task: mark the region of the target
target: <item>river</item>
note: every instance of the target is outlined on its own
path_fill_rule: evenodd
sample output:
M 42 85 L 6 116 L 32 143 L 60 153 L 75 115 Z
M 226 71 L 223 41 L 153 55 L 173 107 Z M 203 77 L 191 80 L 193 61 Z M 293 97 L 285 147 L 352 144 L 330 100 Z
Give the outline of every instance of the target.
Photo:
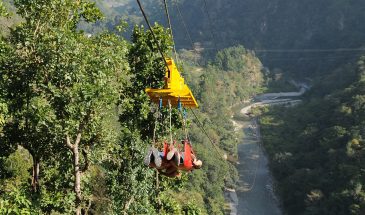
M 236 192 L 238 198 L 237 215 L 278 215 L 282 214 L 280 209 L 278 200 L 273 191 L 273 181 L 268 166 L 268 161 L 260 142 L 260 133 L 255 118 L 250 121 L 242 122 L 243 129 L 245 135 L 241 144 L 238 146 L 239 162 L 236 166 L 240 176 Z
M 239 160 L 236 166 L 239 174 L 239 180 L 235 190 L 230 189 L 226 189 L 225 195 L 229 203 L 230 210 L 229 215 L 282 215 L 279 198 L 274 194 L 274 188 L 273 179 L 268 166 L 268 160 L 261 143 L 261 136 L 256 117 L 249 120 L 245 121 L 232 121 L 236 131 L 243 130 L 244 136 L 241 143 L 238 146 L 238 154 Z M 303 95 L 309 87 L 306 85 L 299 85 L 299 92 L 275 93 L 263 94 L 256 97 L 257 102 L 245 107 L 240 110 L 241 114 L 249 115 L 252 107 L 269 105 L 290 104 L 292 105 L 301 102 L 301 100 L 285 99 L 280 99 L 280 97 L 295 97 Z

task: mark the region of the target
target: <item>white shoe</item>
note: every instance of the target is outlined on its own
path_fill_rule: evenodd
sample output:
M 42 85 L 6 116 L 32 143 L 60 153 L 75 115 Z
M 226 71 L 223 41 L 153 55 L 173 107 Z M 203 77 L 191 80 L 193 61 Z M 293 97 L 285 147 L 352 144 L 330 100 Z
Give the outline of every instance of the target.
M 167 160 L 171 160 L 174 156 L 176 151 L 177 153 L 177 151 L 174 147 L 173 149 L 169 151 L 166 157 Z

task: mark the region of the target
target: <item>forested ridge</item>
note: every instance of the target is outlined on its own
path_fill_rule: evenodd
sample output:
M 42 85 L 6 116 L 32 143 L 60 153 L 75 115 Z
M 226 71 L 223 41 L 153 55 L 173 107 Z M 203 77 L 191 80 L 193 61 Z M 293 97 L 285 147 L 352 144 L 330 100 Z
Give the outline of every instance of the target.
M 224 187 L 234 188 L 238 175 L 232 163 L 222 157 L 226 154 L 233 162 L 236 155 L 238 140 L 230 121 L 231 107 L 263 90 L 262 65 L 252 52 L 240 46 L 225 49 L 217 53 L 215 58 L 201 67 L 200 62 L 206 62 L 201 53 L 185 51 L 180 53 L 178 64 L 201 107 L 196 113 L 197 120 L 188 109 L 188 128 L 195 152 L 203 162 L 203 169 L 183 174 L 182 178 L 170 179 L 159 175 L 157 184 L 156 172 L 143 164 L 144 155 L 152 140 L 156 108 L 152 105 L 144 91 L 145 87 L 161 87 L 165 71 L 164 64 L 153 40 L 151 33 L 140 26 L 135 26 L 127 41 L 122 35 L 125 28 L 123 23 L 111 29 L 104 29 L 92 35 L 86 34 L 79 26 L 102 19 L 103 15 L 93 2 L 64 0 L 40 1 L 15 0 L 12 5 L 7 1 L 1 1 L 0 9 L 2 17 L 4 33 L 0 42 L 0 214 L 92 214 L 223 214 L 225 209 L 223 194 Z M 172 43 L 168 30 L 157 24 L 153 28 L 164 55 L 171 55 Z M 168 134 L 167 110 L 163 110 L 157 136 L 161 142 Z M 179 112 L 173 111 L 173 135 L 178 140 L 182 138 Z M 202 126 L 207 134 L 202 131 Z
M 276 188 L 285 214 L 365 214 L 364 167 L 364 67 L 364 15 L 365 2 L 353 0 L 296 1 L 290 0 L 223 0 L 168 1 L 178 57 L 176 63 L 200 105 L 200 109 L 195 111 L 197 118 L 188 109 L 188 130 L 195 151 L 203 163 L 203 168 L 184 175 L 179 179 L 168 179 L 143 165 L 143 158 L 152 141 L 156 107 L 152 105 L 144 91 L 145 87 L 162 87 L 165 70 L 164 64 L 151 34 L 147 29 L 136 2 L 132 0 L 101 0 L 89 1 L 54 0 L 50 1 L 2 0 L 0 6 L 0 214 L 74 214 L 76 210 L 84 214 L 219 214 L 225 213 L 224 187 L 235 188 L 238 178 L 235 166 L 240 135 L 234 132 L 230 119 L 233 114 L 231 107 L 267 90 L 277 92 L 289 90 L 288 80 L 306 81 L 312 87 L 302 98 L 302 103 L 292 107 L 266 107 L 253 112 L 259 117 L 263 144 L 270 161 L 270 168 L 275 178 Z M 152 23 L 157 22 L 153 28 L 165 56 L 173 56 L 173 42 L 168 29 L 162 1 L 148 0 L 142 2 Z M 157 127 L 159 141 L 168 135 L 167 109 Z M 178 141 L 182 136 L 179 111 L 173 111 L 173 134 Z
M 227 1 L 221 0 L 209 1 L 199 0 L 195 1 L 178 0 L 171 1 L 169 9 L 178 48 L 191 49 L 191 42 L 185 28 L 187 28 L 194 43 L 200 43 L 206 50 L 214 53 L 216 49 L 220 49 L 241 44 L 252 50 L 258 50 L 256 53 L 268 68 L 279 68 L 292 77 L 301 77 L 316 76 L 329 73 L 341 65 L 350 61 L 355 63 L 357 58 L 361 56 L 365 31 L 363 23 L 365 3 L 360 1 L 334 0 L 315 1 L 269 0 L 239 0 Z M 143 21 L 135 1 L 130 0 L 110 1 L 95 1 L 101 7 L 108 17 L 102 22 L 98 23 L 96 27 L 111 27 L 121 18 L 130 23 L 142 23 Z M 167 22 L 164 12 L 162 1 L 147 0 L 143 3 L 152 21 L 156 21 L 166 26 Z M 340 48 L 349 49 L 360 49 L 356 51 L 333 51 Z
M 260 119 L 264 145 L 270 159 L 270 166 L 277 183 L 277 191 L 281 199 L 284 211 L 288 214 L 364 214 L 364 203 L 363 146 L 363 84 L 363 52 L 365 30 L 361 20 L 364 20 L 364 2 L 339 0 L 317 1 L 267 0 L 207 1 L 208 5 L 203 1 L 175 1 L 176 5 L 172 6 L 173 15 L 172 19 L 176 39 L 181 48 L 191 49 L 191 43 L 184 27 L 183 19 L 192 38 L 204 48 L 208 55 L 215 50 L 237 44 L 243 44 L 254 51 L 269 69 L 265 80 L 269 83 L 269 90 L 285 90 L 288 84 L 285 79 L 301 79 L 309 82 L 312 87 L 303 98 L 302 104 L 289 108 L 278 107 L 265 109 Z M 164 24 L 165 20 L 162 11 L 162 5 L 152 3 L 148 8 L 155 19 Z M 133 2 L 126 2 L 129 6 L 129 12 L 133 12 Z M 132 21 L 137 23 L 143 21 L 136 16 Z M 119 10 L 125 8 L 116 6 L 112 10 Z M 184 16 L 179 18 L 179 9 Z
M 302 105 L 284 110 L 280 108 L 271 108 L 270 111 L 265 110 L 260 120 L 264 145 L 271 159 L 271 167 L 278 184 L 278 191 L 281 197 L 285 209 L 288 214 L 363 214 L 365 209 L 364 188 L 364 112 L 364 59 L 362 56 L 356 65 L 343 68 L 336 72 L 341 73 L 345 72 L 352 77 L 352 81 L 348 81 L 336 87 L 336 89 L 325 95 L 317 94 L 306 97 Z M 334 83 L 324 82 L 324 87 L 332 88 Z

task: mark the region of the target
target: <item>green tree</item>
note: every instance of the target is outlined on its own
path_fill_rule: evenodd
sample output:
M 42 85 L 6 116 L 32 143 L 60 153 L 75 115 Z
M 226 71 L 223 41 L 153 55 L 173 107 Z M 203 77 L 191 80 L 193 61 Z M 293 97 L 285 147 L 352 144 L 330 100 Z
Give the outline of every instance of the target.
M 9 15 L 5 7 L 4 2 L 1 1 L 0 4 L 0 17 L 4 16 L 8 16 Z
M 118 36 L 106 33 L 91 37 L 78 30 L 77 26 L 80 20 L 95 21 L 101 18 L 101 12 L 89 1 L 55 0 L 46 2 L 39 0 L 33 1 L 17 0 L 13 2 L 18 10 L 19 15 L 25 20 L 22 24 L 13 29 L 6 41 L 10 47 L 6 50 L 1 48 L 0 70 L 2 79 L 5 83 L 4 89 L 5 97 L 9 104 L 9 111 L 11 118 L 5 124 L 3 141 L 11 148 L 21 145 L 29 151 L 33 159 L 33 178 L 32 183 L 33 191 L 38 191 L 40 162 L 45 161 L 56 160 L 63 165 L 63 160 L 73 159 L 68 162 L 72 166 L 76 213 L 81 214 L 83 199 L 81 192 L 82 173 L 86 171 L 89 164 L 88 157 L 94 147 L 101 143 L 105 137 L 101 123 L 108 110 L 115 105 L 121 91 L 128 65 L 126 60 L 127 46 L 126 42 Z M 66 152 L 67 147 L 72 156 Z
M 144 89 L 150 87 L 157 88 L 162 87 L 165 73 L 165 65 L 163 59 L 157 49 L 157 46 L 150 31 L 145 31 L 143 27 L 135 27 L 132 36 L 131 45 L 128 57 L 130 68 L 130 83 L 125 89 L 121 95 L 119 103 L 119 119 L 121 126 L 121 137 L 119 142 L 119 146 L 112 150 L 113 157 L 107 165 L 110 170 L 108 180 L 109 182 L 111 195 L 114 201 L 114 211 L 122 211 L 127 214 L 147 214 L 153 213 L 161 207 L 158 198 L 158 193 L 164 188 L 172 186 L 168 184 L 165 186 L 161 183 L 160 190 L 156 186 L 155 172 L 147 168 L 143 164 L 143 160 L 147 147 L 151 144 L 155 122 L 155 117 L 151 109 L 152 105 Z M 167 30 L 156 24 L 153 28 L 154 33 L 161 48 L 166 57 L 171 49 L 171 39 Z M 163 137 L 167 124 L 161 126 L 156 133 L 161 137 Z M 178 122 L 176 110 L 174 111 L 173 122 Z M 167 180 L 165 179 L 160 178 L 161 181 Z M 165 109 L 164 116 L 167 116 Z M 180 123 L 176 123 L 178 127 Z
M 285 112 L 280 108 L 271 108 L 262 115 L 261 123 L 263 142 L 271 160 L 270 164 L 274 175 L 278 182 L 278 191 L 281 196 L 284 208 L 289 214 L 362 214 L 365 209 L 364 204 L 364 174 L 361 170 L 364 166 L 364 132 L 363 128 L 365 124 L 364 109 L 365 102 L 364 97 L 364 70 L 363 57 L 359 60 L 357 70 L 354 65 L 342 67 L 333 72 L 331 79 L 336 80 L 344 74 L 357 74 L 357 78 L 338 82 L 333 86 L 334 82 L 319 82 L 330 91 L 319 91 L 317 87 L 313 91 L 311 97 L 304 100 L 302 105 L 296 107 L 288 108 Z M 327 75 L 322 79 L 328 79 Z

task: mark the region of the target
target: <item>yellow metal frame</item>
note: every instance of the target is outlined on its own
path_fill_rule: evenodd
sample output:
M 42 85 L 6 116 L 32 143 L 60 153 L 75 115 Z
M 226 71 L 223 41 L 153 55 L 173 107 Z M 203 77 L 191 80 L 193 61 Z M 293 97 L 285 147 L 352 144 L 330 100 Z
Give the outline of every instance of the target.
M 180 99 L 181 106 L 193 108 L 198 108 L 198 105 L 189 87 L 185 84 L 184 79 L 180 74 L 174 62 L 171 58 L 165 58 L 169 69 L 166 68 L 166 72 L 164 80 L 165 80 L 165 84 L 163 89 L 157 89 L 147 88 L 145 91 L 153 102 L 159 104 L 161 97 L 162 101 L 162 105 L 168 107 L 168 100 L 173 107 L 177 107 Z

